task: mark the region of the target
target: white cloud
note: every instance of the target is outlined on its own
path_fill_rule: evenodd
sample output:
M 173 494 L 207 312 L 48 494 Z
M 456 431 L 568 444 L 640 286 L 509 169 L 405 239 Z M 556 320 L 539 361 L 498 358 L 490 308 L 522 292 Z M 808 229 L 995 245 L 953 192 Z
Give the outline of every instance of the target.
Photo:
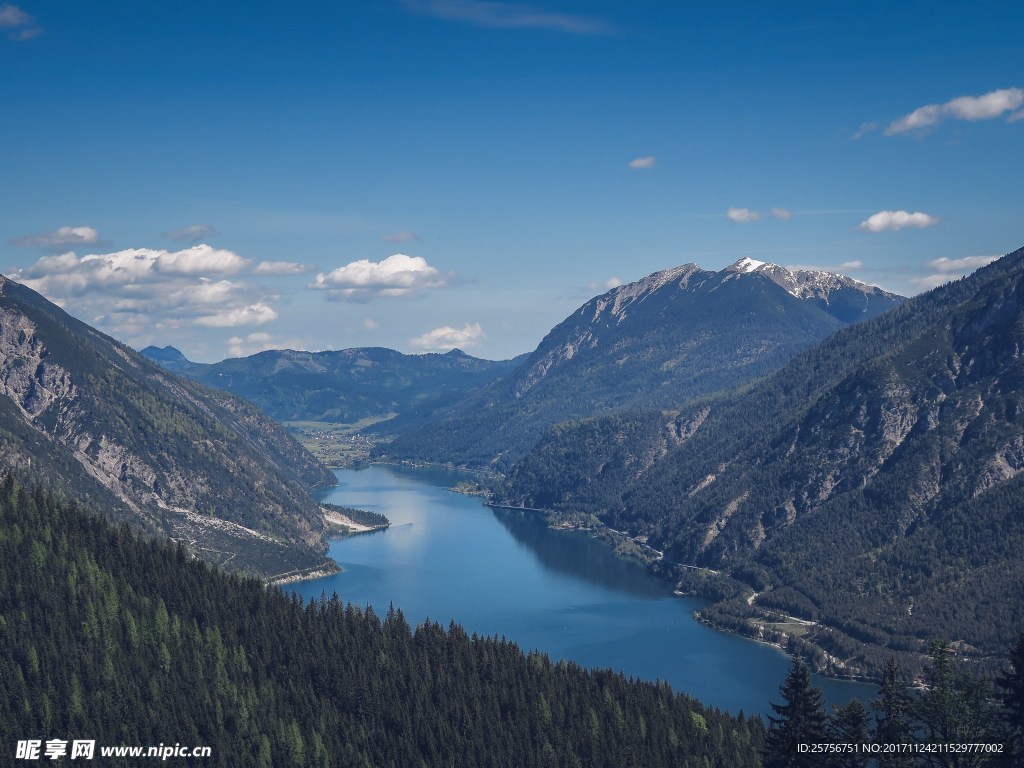
M 990 255 L 986 256 L 971 256 L 954 259 L 943 257 L 929 261 L 927 265 L 932 273 L 916 278 L 912 278 L 910 282 L 922 290 L 928 290 L 968 274 L 999 259 L 999 255 Z
M 253 274 L 260 275 L 294 275 L 303 274 L 310 271 L 310 267 L 299 263 L 280 261 L 261 261 L 253 270 Z
M 649 169 L 654 167 L 656 163 L 656 157 L 654 156 L 637 157 L 628 164 L 629 169 Z
M 864 265 L 862 260 L 851 260 L 840 264 L 840 269 L 851 270 L 857 270 L 862 269 Z
M 161 328 L 177 328 L 185 326 L 220 327 L 263 324 L 278 317 L 269 299 L 244 283 L 225 279 L 245 269 L 250 262 L 233 252 L 200 245 L 174 252 L 141 248 L 102 254 L 89 254 L 79 257 L 73 252 L 43 257 L 12 276 L 78 316 L 96 319 L 102 329 L 126 339 Z
M 243 336 L 232 336 L 226 340 L 229 353 L 232 357 L 246 357 L 266 350 L 295 349 L 309 349 L 309 342 L 293 337 L 277 336 L 264 332 L 254 332 Z
M 930 127 L 941 120 L 942 112 L 941 105 L 932 105 L 924 106 L 893 122 L 886 129 L 884 134 L 889 135 Z
M 773 218 L 781 220 L 789 220 L 792 216 L 792 212 L 785 208 L 777 207 L 771 209 L 770 214 Z
M 449 283 L 452 275 L 444 275 L 421 257 L 412 257 L 402 254 L 395 254 L 378 263 L 366 259 L 355 261 L 326 273 L 319 273 L 309 288 L 328 291 L 333 298 L 356 300 L 368 300 L 375 297 L 399 297 L 412 295 L 422 290 L 443 287 Z
M 922 291 L 926 291 L 956 279 L 957 276 L 949 274 L 938 273 L 915 278 L 911 278 L 909 282 Z
M 979 96 L 960 96 L 942 104 L 931 104 L 921 107 L 891 123 L 885 130 L 885 135 L 891 135 L 924 129 L 932 126 L 947 118 L 975 121 L 997 118 L 1008 112 L 1013 112 L 1024 106 L 1024 88 L 1009 88 L 992 91 Z M 1020 119 L 1016 114 L 1010 117 L 1010 123 Z
M 892 211 L 885 210 L 874 214 L 860 223 L 859 230 L 871 232 L 895 231 L 906 228 L 926 228 L 939 224 L 940 218 L 921 212 L 910 213 L 904 210 Z
M 247 306 L 218 312 L 196 318 L 196 324 L 207 327 L 234 327 L 252 325 L 261 325 L 277 318 L 278 314 L 273 308 L 262 302 Z
M 403 0 L 404 7 L 412 12 L 444 19 L 463 22 L 481 27 L 513 29 L 546 29 L 581 35 L 597 35 L 610 34 L 615 30 L 607 23 L 591 17 L 542 11 L 525 4 L 502 2 L 494 0 Z
M 621 286 L 624 282 L 617 276 L 613 276 L 603 282 L 598 282 L 592 281 L 587 284 L 587 289 L 591 291 L 599 290 L 608 291 Z
M 759 220 L 761 216 L 759 212 L 744 208 L 729 208 L 726 215 L 731 221 L 742 223 L 747 223 Z
M 226 249 L 217 249 L 205 244 L 199 244 L 189 248 L 173 252 L 162 250 L 149 253 L 155 253 L 155 270 L 170 274 L 222 274 L 226 275 L 237 274 L 246 268 L 250 262 L 234 252 Z M 136 252 L 142 252 L 147 250 L 138 248 Z
M 868 133 L 872 132 L 878 129 L 879 125 L 877 122 L 867 122 L 861 124 L 857 131 L 851 136 L 851 140 L 858 140 Z
M 51 232 L 17 238 L 11 242 L 17 246 L 36 247 L 54 247 L 95 244 L 99 242 L 99 233 L 95 228 L 86 226 L 77 227 L 63 226 Z
M 380 326 L 379 322 L 371 318 L 367 318 L 363 320 L 362 326 L 366 330 L 371 330 L 369 331 L 377 330 Z
M 928 266 L 937 272 L 946 273 L 958 273 L 963 274 L 970 272 L 987 265 L 999 259 L 999 255 L 991 255 L 987 256 L 970 256 L 957 259 L 941 258 L 928 262 Z
M 399 232 L 381 235 L 379 239 L 386 242 L 405 242 L 418 240 L 416 233 L 409 231 L 401 231 Z
M 463 348 L 476 346 L 487 338 L 479 323 L 466 323 L 461 330 L 448 326 L 437 328 L 410 340 L 411 347 L 425 351 L 448 351 L 454 348 Z
M 1011 112 L 1024 105 L 1024 89 L 1018 88 L 1012 88 L 992 91 L 979 97 L 964 96 L 955 98 L 944 104 L 944 111 L 956 118 L 972 121 L 997 118 L 1006 112 Z
M 174 240 L 193 242 L 194 243 L 208 236 L 219 234 L 212 226 L 204 224 L 196 224 L 163 233 L 164 237 Z
M 1021 110 L 1011 115 L 1007 120 L 1008 123 L 1014 123 L 1019 121 L 1024 120 L 1024 110 Z

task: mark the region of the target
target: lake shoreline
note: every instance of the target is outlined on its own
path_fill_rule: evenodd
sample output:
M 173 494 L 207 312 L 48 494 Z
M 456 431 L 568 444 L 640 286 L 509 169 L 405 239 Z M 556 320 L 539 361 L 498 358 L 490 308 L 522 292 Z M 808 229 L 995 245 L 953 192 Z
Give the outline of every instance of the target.
M 647 680 L 665 680 L 675 688 L 728 711 L 766 712 L 790 664 L 786 650 L 735 632 L 720 631 L 693 616 L 705 608 L 706 597 L 674 595 L 677 574 L 661 564 L 644 562 L 655 558 L 655 551 L 621 533 L 606 530 L 598 537 L 581 515 L 570 521 L 547 518 L 545 511 L 486 504 L 478 493 L 464 493 L 476 478 L 447 466 L 414 466 L 408 463 L 378 462 L 361 470 L 337 470 L 339 486 L 318 496 L 322 503 L 367 510 L 389 517 L 392 527 L 380 536 L 355 535 L 332 541 L 330 555 L 344 567 L 344 575 L 297 584 L 291 588 L 306 599 L 333 592 L 356 605 L 371 605 L 382 614 L 391 605 L 401 608 L 413 626 L 426 619 L 458 622 L 470 633 L 505 635 L 525 647 L 589 667 L 610 668 Z M 852 696 L 868 701 L 876 690 L 841 677 L 814 676 L 827 701 L 844 705 Z

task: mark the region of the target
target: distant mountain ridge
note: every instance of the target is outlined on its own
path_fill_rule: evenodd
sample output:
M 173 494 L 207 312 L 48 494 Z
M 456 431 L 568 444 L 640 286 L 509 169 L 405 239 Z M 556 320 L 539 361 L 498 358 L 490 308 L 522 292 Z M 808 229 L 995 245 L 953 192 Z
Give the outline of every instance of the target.
M 877 672 L 892 651 L 922 652 L 930 638 L 944 636 L 973 658 L 999 657 L 1024 625 L 1024 383 L 1024 252 L 1023 248 L 966 278 L 913 298 L 891 312 L 840 331 L 744 392 L 668 414 L 657 412 L 589 420 L 552 430 L 510 473 L 502 502 L 599 516 L 607 525 L 641 538 L 672 562 L 727 571 L 744 586 L 747 592 L 704 613 L 722 626 L 776 639 L 783 630 L 770 617 L 789 615 L 814 625 L 802 635 L 820 665 L 839 673 Z M 688 576 L 681 588 L 709 588 Z
M 9 468 L 110 517 L 180 541 L 208 560 L 267 577 L 336 567 L 325 555 L 323 516 L 307 489 L 332 485 L 334 476 L 270 419 L 242 400 L 175 377 L 123 345 L 79 321 L 28 288 L 0 276 L 0 469 Z
M 411 458 L 506 467 L 527 452 L 550 426 L 566 419 L 581 418 L 631 408 L 676 408 L 687 401 L 715 394 L 763 376 L 849 322 L 873 317 L 899 304 L 903 298 L 832 273 L 790 269 L 743 258 L 717 273 L 689 264 L 658 272 L 593 298 L 554 328 L 520 366 L 467 399 L 435 414 L 424 426 L 407 431 L 379 452 L 392 458 Z
M 173 347 L 156 348 L 150 345 L 140 353 L 169 370 L 213 387 L 229 391 L 254 403 L 278 421 L 301 421 L 355 423 L 365 419 L 385 419 L 399 414 L 412 415 L 449 404 L 513 368 L 517 361 L 491 361 L 474 358 L 457 349 L 444 354 L 406 355 L 391 349 L 374 347 L 318 352 L 273 350 L 211 364 L 194 363 Z

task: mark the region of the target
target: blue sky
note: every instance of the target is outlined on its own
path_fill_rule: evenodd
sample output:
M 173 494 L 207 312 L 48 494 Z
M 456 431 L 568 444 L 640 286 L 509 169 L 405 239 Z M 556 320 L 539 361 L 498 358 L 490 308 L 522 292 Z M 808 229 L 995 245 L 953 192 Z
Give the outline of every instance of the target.
M 605 287 L 688 261 L 716 270 L 744 256 L 782 264 L 829 268 L 906 295 L 916 293 L 1024 245 L 1024 14 L 1011 2 L 708 3 L 439 0 L 368 0 L 364 2 L 0 1 L 0 271 L 39 290 L 80 318 L 134 346 L 175 344 L 194 359 L 210 361 L 267 348 L 331 349 L 383 345 L 411 353 L 460 347 L 480 357 L 501 358 L 532 350 L 552 326 Z

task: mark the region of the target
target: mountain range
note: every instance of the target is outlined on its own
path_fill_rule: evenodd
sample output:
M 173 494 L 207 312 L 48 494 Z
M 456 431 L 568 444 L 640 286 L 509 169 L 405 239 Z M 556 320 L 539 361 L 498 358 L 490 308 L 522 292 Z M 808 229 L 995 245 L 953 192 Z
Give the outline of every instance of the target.
M 390 349 L 372 347 L 320 352 L 273 350 L 211 364 L 193 363 L 175 348 L 149 346 L 140 353 L 165 368 L 206 385 L 231 392 L 252 402 L 273 418 L 281 422 L 304 421 L 349 424 L 390 419 L 399 414 L 410 420 L 456 402 L 466 394 L 513 369 L 520 359 L 494 362 L 472 357 L 457 349 L 444 354 L 406 355 Z
M 843 326 L 876 316 L 904 301 L 901 297 L 830 272 L 791 269 L 745 258 L 720 271 L 708 271 L 692 263 L 659 272 L 591 299 L 553 329 L 524 361 L 469 397 L 437 411 L 414 429 L 399 419 L 387 429 L 406 428 L 392 443 L 379 447 L 378 456 L 394 459 L 414 459 L 506 468 L 529 451 L 546 430 L 558 422 L 630 409 L 672 409 L 692 400 L 710 397 L 764 376 Z
M 1024 623 L 1024 356 L 1024 248 L 967 277 L 914 298 L 872 320 L 842 329 L 758 383 L 724 397 L 685 406 L 670 414 L 654 410 L 559 425 L 510 471 L 500 502 L 596 515 L 609 527 L 627 532 L 660 553 L 667 569 L 687 566 L 679 588 L 715 595 L 721 601 L 704 615 L 722 626 L 773 639 L 807 644 L 821 666 L 846 675 L 877 671 L 890 650 L 920 653 L 930 638 L 942 636 L 975 660 L 1002 655 Z
M 325 555 L 323 516 L 308 489 L 333 485 L 333 475 L 296 443 L 281 427 L 243 399 L 173 376 L 122 344 L 79 321 L 28 288 L 0 276 L 0 469 L 10 470 L 114 519 L 185 544 L 193 553 L 232 569 L 272 578 L 337 568 Z

